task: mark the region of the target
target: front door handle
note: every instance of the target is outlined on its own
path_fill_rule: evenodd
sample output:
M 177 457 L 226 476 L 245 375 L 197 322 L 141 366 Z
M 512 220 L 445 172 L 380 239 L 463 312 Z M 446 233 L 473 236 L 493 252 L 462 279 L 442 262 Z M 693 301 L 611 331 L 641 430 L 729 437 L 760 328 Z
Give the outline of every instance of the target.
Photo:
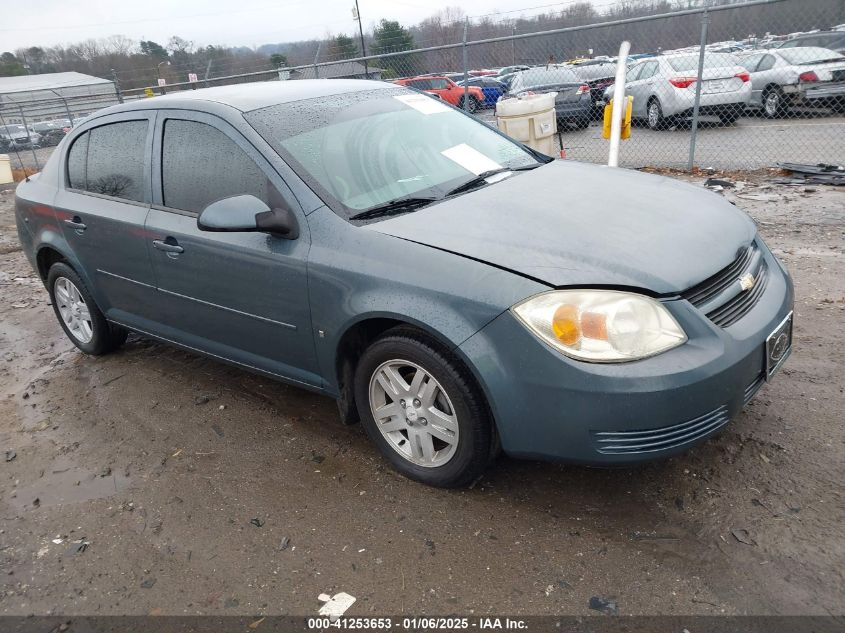
M 169 254 L 173 253 L 176 254 L 184 253 L 184 248 L 178 245 L 175 239 L 171 237 L 169 237 L 164 240 L 153 240 L 153 246 L 157 249 L 165 252 Z
M 75 215 L 70 219 L 63 220 L 65 224 L 76 231 L 77 233 L 81 234 L 87 227 L 82 221 L 79 216 Z

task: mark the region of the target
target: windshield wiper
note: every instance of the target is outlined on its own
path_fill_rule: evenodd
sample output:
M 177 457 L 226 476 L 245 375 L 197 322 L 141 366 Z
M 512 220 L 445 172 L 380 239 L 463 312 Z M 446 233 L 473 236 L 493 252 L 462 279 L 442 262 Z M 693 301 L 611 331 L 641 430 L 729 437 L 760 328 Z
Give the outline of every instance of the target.
M 538 167 L 546 163 L 537 163 L 520 167 L 510 168 L 499 168 L 483 172 L 459 185 L 448 192 L 444 197 L 448 197 L 454 195 L 465 192 L 485 184 L 487 179 L 497 174 L 509 172 L 527 171 Z
M 400 214 L 405 212 L 412 211 L 432 203 L 441 198 L 429 197 L 410 196 L 398 198 L 377 206 L 375 206 L 354 215 L 349 218 L 351 220 L 364 220 L 379 217 L 383 217 Z

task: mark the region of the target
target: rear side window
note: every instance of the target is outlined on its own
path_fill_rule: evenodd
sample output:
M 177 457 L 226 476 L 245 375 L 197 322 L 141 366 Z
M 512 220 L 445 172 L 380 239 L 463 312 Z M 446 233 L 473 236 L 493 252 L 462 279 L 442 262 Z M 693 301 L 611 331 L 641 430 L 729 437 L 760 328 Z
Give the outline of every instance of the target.
M 67 161 L 68 177 L 69 186 L 74 189 L 85 190 L 86 186 L 86 176 L 89 133 L 86 132 L 77 139 L 70 148 Z
M 272 207 L 269 194 L 271 187 L 265 175 L 254 161 L 231 139 L 219 130 L 207 124 L 170 118 L 165 124 L 162 151 L 162 171 L 163 203 L 168 207 L 199 214 L 211 202 L 233 196 L 247 194 L 253 195 Z
M 88 132 L 88 142 L 85 183 L 86 191 L 139 202 L 144 202 L 144 154 L 148 129 L 148 121 L 128 121 L 97 127 Z

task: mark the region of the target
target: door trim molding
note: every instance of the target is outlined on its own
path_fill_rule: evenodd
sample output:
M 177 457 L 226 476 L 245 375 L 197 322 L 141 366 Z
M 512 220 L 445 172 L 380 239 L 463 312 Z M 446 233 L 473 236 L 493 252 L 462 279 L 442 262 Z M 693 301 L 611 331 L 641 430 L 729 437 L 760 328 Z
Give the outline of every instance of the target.
M 296 330 L 299 328 L 295 325 L 242 311 L 229 307 L 198 299 L 193 297 L 167 290 L 159 287 L 158 291 L 174 296 L 196 302 L 208 306 L 216 308 L 251 318 L 278 325 L 287 329 Z

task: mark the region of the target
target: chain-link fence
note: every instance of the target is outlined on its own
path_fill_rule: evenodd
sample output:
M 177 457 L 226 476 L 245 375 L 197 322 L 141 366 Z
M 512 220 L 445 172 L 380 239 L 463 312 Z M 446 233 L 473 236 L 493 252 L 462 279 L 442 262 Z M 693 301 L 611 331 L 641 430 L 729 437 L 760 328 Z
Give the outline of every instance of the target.
M 639 15 L 624 2 L 600 21 L 572 25 L 575 5 L 559 19 L 568 26 L 531 33 L 520 33 L 520 21 L 440 23 L 437 36 L 421 42 L 425 47 L 406 50 L 381 43 L 380 55 L 334 60 L 318 46 L 313 63 L 285 68 L 212 68 L 211 62 L 198 73 L 179 67 L 184 81 L 173 82 L 174 70 L 166 66 L 168 80 L 162 79 L 162 64 L 129 82 L 116 75 L 116 100 L 146 98 L 165 93 L 247 82 L 326 78 L 367 78 L 398 83 L 434 94 L 495 126 L 497 103 L 533 93 L 554 92 L 558 129 L 555 152 L 562 149 L 567 158 L 592 162 L 606 162 L 609 142 L 602 135 L 603 108 L 613 88 L 620 42 L 630 41 L 625 92 L 632 97 L 633 132 L 621 146 L 620 165 L 632 167 L 713 167 L 725 169 L 755 169 L 783 162 L 845 163 L 845 3 L 840 0 L 754 0 L 749 2 L 689 1 L 690 8 L 672 10 L 668 2 L 655 2 L 650 15 Z M 81 110 L 82 98 L 57 99 L 50 107 L 59 110 Z M 11 112 L 0 100 L 0 114 Z

